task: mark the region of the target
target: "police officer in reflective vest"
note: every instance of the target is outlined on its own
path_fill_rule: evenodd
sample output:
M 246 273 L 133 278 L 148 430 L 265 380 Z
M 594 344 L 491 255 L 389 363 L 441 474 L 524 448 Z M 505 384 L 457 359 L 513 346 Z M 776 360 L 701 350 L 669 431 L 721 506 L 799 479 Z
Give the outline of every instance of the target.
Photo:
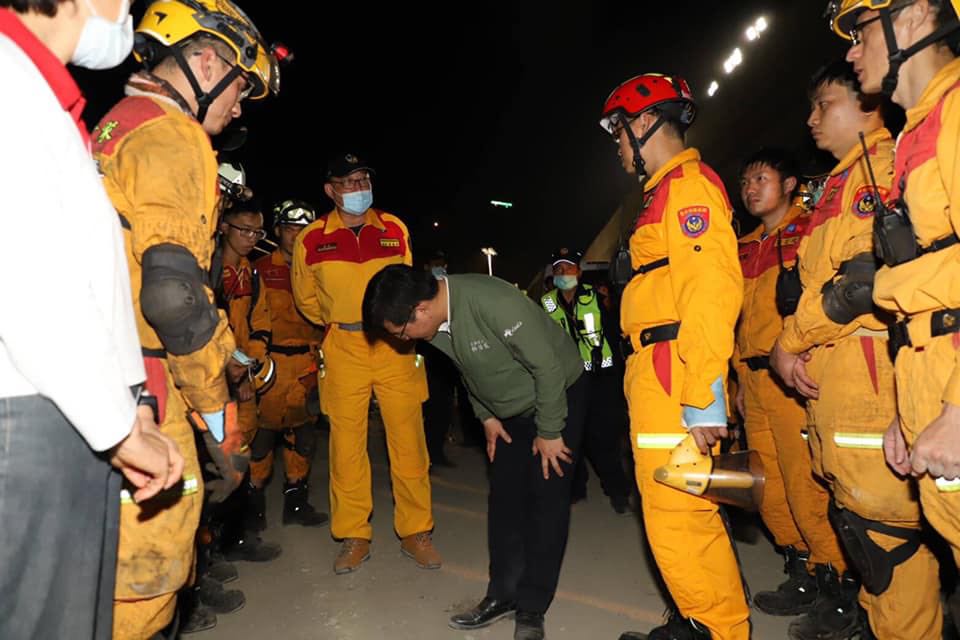
M 623 438 L 627 431 L 625 399 L 622 390 L 622 358 L 612 350 L 607 335 L 617 335 L 616 318 L 612 318 L 613 327 L 609 332 L 604 329 L 606 317 L 597 291 L 589 285 L 580 282 L 582 254 L 562 247 L 552 257 L 553 282 L 556 287 L 541 298 L 541 304 L 547 312 L 571 337 L 577 344 L 589 382 L 587 418 L 585 422 L 584 452 L 600 479 L 604 492 L 610 499 L 613 509 L 620 514 L 628 513 L 630 485 L 621 462 L 621 450 Z M 585 498 L 587 477 L 586 462 L 581 458 L 574 481 L 573 500 Z

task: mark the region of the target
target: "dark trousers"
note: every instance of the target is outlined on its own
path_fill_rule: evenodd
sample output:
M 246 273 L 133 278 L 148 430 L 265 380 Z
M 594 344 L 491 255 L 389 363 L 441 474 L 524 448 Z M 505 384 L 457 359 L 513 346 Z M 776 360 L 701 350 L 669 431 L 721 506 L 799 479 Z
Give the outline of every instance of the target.
M 104 458 L 92 451 L 51 401 L 37 395 L 0 399 L 0 638 L 11 640 L 48 638 L 109 639 L 112 634 L 112 611 L 118 537 L 121 479 Z
M 586 464 L 588 459 L 599 479 L 603 490 L 607 496 L 625 498 L 630 494 L 633 482 L 632 477 L 628 477 L 622 461 L 623 442 L 628 433 L 628 422 L 626 402 L 624 397 L 622 378 L 613 372 L 603 372 L 596 374 L 584 373 L 588 387 L 586 416 L 583 440 L 583 455 L 580 459 L 575 474 L 572 491 L 574 497 L 585 497 L 588 477 Z
M 431 460 L 439 460 L 445 457 L 443 447 L 453 419 L 454 396 L 459 373 L 446 355 L 438 349 L 427 344 L 418 345 L 418 351 L 425 359 L 429 398 L 423 405 L 424 426 L 426 443 Z
M 571 482 L 582 439 L 586 389 L 585 376 L 567 390 L 568 416 L 562 436 L 567 447 L 574 452 L 574 464 L 560 463 L 565 474 L 561 479 L 551 467 L 549 480 L 543 478 L 540 456 L 531 455 L 532 443 L 537 434 L 533 418 L 517 417 L 502 420 L 505 430 L 511 435 L 511 445 L 498 439 L 494 460 L 491 466 L 488 508 L 488 543 L 490 558 L 490 580 L 486 596 L 498 599 L 515 600 L 519 609 L 545 614 L 555 594 L 569 529 Z

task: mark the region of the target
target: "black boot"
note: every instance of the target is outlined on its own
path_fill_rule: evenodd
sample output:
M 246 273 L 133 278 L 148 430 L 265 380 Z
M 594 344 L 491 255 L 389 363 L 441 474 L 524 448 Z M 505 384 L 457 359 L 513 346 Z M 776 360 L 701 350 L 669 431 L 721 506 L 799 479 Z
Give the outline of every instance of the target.
M 695 620 L 684 618 L 677 610 L 671 610 L 666 624 L 652 629 L 649 633 L 631 632 L 624 632 L 618 640 L 711 640 L 711 634 L 705 626 Z
M 788 579 L 777 587 L 776 591 L 765 591 L 756 593 L 752 599 L 758 609 L 770 615 L 779 616 L 792 616 L 809 612 L 818 594 L 816 578 L 808 573 L 806 566 L 809 559 L 809 552 L 798 552 L 792 545 L 784 548 L 785 556 L 784 572 L 788 575 Z
M 242 608 L 245 604 L 245 596 L 241 590 L 225 590 L 221 583 L 208 576 L 201 576 L 196 587 L 200 603 L 217 614 L 229 614 Z
M 236 568 L 232 563 L 228 562 L 221 557 L 221 561 L 216 562 L 210 561 L 207 570 L 206 575 L 211 578 L 222 584 L 232 582 L 238 579 L 238 572 Z
M 173 631 L 178 635 L 185 635 L 212 629 L 217 625 L 217 616 L 210 608 L 205 606 L 200 602 L 198 590 L 193 588 L 188 588 L 181 591 L 179 595 L 180 599 L 178 615 L 180 622 L 179 627 Z
M 267 528 L 265 513 L 266 503 L 264 488 L 258 488 L 249 483 L 247 486 L 247 502 L 244 517 L 244 526 L 247 531 L 261 532 Z
M 857 600 L 860 584 L 849 572 L 840 577 L 831 565 L 817 565 L 815 568 L 817 585 L 819 593 L 809 613 L 790 623 L 788 630 L 789 640 L 846 640 L 860 633 L 865 623 Z
M 282 550 L 278 544 L 263 541 L 260 537 L 252 533 L 239 539 L 228 548 L 224 550 L 224 556 L 230 561 L 266 562 L 274 560 L 281 555 Z
M 295 524 L 310 527 L 322 526 L 329 523 L 329 517 L 326 513 L 318 512 L 308 503 L 308 486 L 305 478 L 292 483 L 287 482 L 284 486 L 284 504 L 282 521 L 284 525 Z

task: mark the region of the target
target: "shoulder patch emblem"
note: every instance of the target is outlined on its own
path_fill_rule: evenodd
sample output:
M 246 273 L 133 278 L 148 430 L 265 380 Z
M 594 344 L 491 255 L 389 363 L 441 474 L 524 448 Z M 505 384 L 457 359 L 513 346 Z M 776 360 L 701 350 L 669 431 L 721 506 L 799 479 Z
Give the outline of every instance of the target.
M 694 238 L 702 236 L 709 229 L 709 208 L 705 206 L 694 206 L 681 209 L 678 213 L 679 221 L 682 231 L 687 237 Z
M 857 191 L 855 195 L 852 208 L 852 212 L 859 218 L 868 218 L 874 215 L 880 203 L 875 200 L 878 194 L 883 201 L 887 195 L 887 190 L 882 187 L 877 187 L 875 194 L 873 186 L 862 186 Z
M 119 126 L 119 122 L 115 120 L 111 120 L 96 128 L 95 133 L 97 133 L 96 140 L 97 144 L 102 144 L 112 139 L 113 131 Z

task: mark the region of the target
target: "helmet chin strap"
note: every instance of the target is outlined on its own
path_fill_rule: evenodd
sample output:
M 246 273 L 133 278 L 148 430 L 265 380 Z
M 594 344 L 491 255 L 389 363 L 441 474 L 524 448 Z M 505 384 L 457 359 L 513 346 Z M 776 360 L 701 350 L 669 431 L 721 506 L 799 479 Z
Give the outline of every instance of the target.
M 238 65 L 234 65 L 228 73 L 208 92 L 203 91 L 195 75 L 186 60 L 180 47 L 174 47 L 172 53 L 178 65 L 191 85 L 198 106 L 196 118 L 199 123 L 203 124 L 209 107 L 222 93 L 242 72 L 242 68 Z
M 636 137 L 629 122 L 625 123 L 624 129 L 626 133 L 633 152 L 633 165 L 638 176 L 646 175 L 645 163 L 641 156 L 640 150 L 664 123 L 664 119 L 661 115 L 648 130 L 639 138 Z
M 881 22 L 888 51 L 888 71 L 882 82 L 881 91 L 886 97 L 891 97 L 897 87 L 900 68 L 908 59 L 920 51 L 940 40 L 949 36 L 960 28 L 960 21 L 951 21 L 944 25 L 906 49 L 899 48 L 894 30 L 892 13 L 890 9 L 880 9 Z

